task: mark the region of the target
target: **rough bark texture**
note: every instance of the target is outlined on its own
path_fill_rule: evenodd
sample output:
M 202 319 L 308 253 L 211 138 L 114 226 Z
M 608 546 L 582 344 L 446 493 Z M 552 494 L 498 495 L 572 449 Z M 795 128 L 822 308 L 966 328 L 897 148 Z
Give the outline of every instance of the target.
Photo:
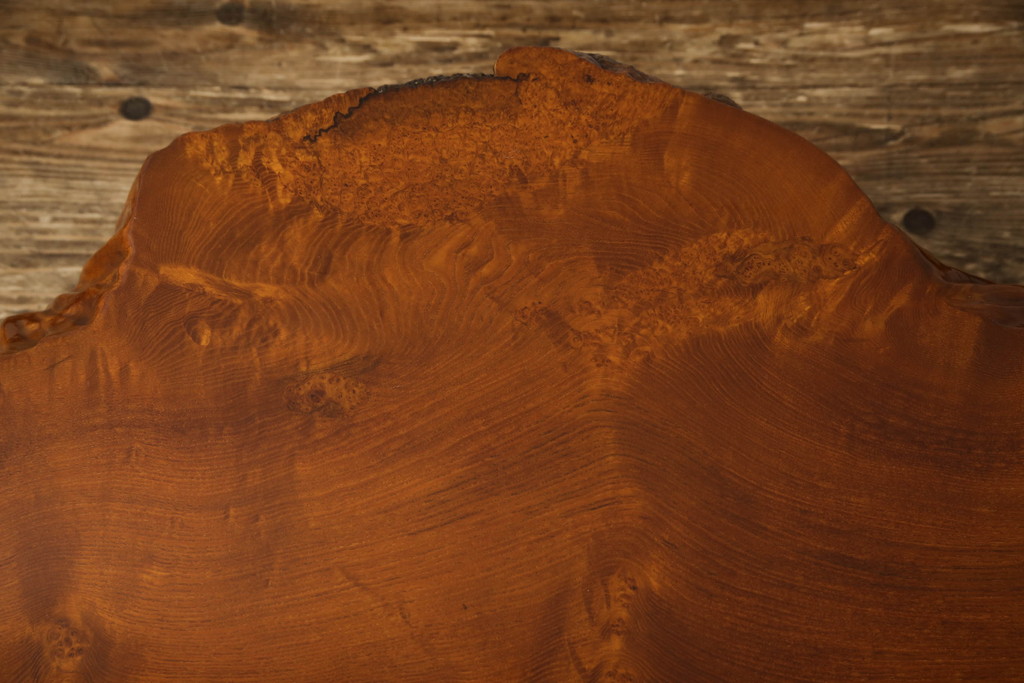
M 148 153 L 188 131 L 270 116 L 343 90 L 407 81 L 430 73 L 489 72 L 495 55 L 515 45 L 548 45 L 607 54 L 690 90 L 724 92 L 748 110 L 802 135 L 838 159 L 888 221 L 900 226 L 911 209 L 913 238 L 949 264 L 998 282 L 1024 283 L 1024 5 L 1018 0 L 970 3 L 959 0 L 867 0 L 740 2 L 705 0 L 590 1 L 404 0 L 254 0 L 243 2 L 156 0 L 47 0 L 0 2 L 0 315 L 43 308 L 55 293 L 69 289 L 87 257 L 105 242 L 139 165 Z M 118 113 L 122 103 L 134 97 L 146 97 L 153 107 L 147 119 L 127 120 Z
M 383 681 L 1018 680 L 1024 677 L 1024 421 L 1024 288 L 985 283 L 936 262 L 883 220 L 841 167 L 802 138 L 756 116 L 601 59 L 543 47 L 505 52 L 491 77 L 442 78 L 382 91 L 354 90 L 263 123 L 236 124 L 181 137 L 145 162 L 114 238 L 86 266 L 79 289 L 43 313 L 6 320 L 0 374 L 0 669 L 18 681 Z

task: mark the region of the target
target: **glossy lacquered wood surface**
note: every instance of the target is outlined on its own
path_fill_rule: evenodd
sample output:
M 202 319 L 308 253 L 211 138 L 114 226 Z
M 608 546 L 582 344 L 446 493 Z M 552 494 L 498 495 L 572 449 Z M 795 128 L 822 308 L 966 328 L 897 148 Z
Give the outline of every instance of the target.
M 991 284 L 939 264 L 884 221 L 838 164 L 795 134 L 727 104 L 664 83 L 606 59 L 542 47 L 504 52 L 490 77 L 444 78 L 387 89 L 350 91 L 266 122 L 232 125 L 179 138 L 143 166 L 115 236 L 86 266 L 80 287 L 45 311 L 4 321 L 0 379 L 0 669 L 9 681 L 623 681 L 1018 680 L 1024 676 L 1024 288 Z

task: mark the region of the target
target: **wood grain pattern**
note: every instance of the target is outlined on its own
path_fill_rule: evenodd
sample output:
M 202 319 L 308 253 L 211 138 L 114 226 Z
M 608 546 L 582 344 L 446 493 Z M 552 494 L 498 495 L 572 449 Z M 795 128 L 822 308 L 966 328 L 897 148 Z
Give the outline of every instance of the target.
M 0 385 L 0 669 L 18 681 L 404 681 L 1021 680 L 1024 671 L 1024 287 L 986 283 L 935 261 L 884 220 L 840 166 L 800 137 L 757 116 L 602 59 L 545 47 L 504 52 L 492 77 L 439 78 L 400 88 L 349 91 L 267 122 L 235 124 L 184 136 L 146 160 L 112 240 L 88 262 L 79 289 L 45 312 L 4 321 Z
M 70 288 L 83 261 L 106 240 L 136 171 L 146 155 L 185 132 L 228 122 L 261 119 L 347 89 L 403 82 L 431 73 L 489 72 L 495 55 L 516 45 L 552 45 L 607 54 L 684 88 L 724 92 L 749 110 L 807 137 L 843 164 L 889 222 L 900 224 L 907 211 L 918 206 L 932 214 L 936 228 L 913 238 L 947 262 L 998 282 L 1024 282 L 1024 84 L 1022 80 L 1024 7 L 1019 0 L 974 4 L 950 1 L 728 2 L 689 1 L 603 2 L 556 0 L 522 2 L 261 0 L 223 5 L 210 1 L 184 4 L 167 0 L 0 2 L 0 314 L 43 308 L 56 293 Z M 153 102 L 153 115 L 141 121 L 123 121 L 117 112 L 121 101 L 139 95 Z

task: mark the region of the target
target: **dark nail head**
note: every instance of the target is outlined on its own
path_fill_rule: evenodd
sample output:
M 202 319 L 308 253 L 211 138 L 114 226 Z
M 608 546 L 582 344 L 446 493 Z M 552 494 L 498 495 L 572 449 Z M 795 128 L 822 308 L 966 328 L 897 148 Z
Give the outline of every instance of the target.
M 152 105 L 149 100 L 143 97 L 130 97 L 122 102 L 120 106 L 120 113 L 124 118 L 135 121 L 141 120 L 146 118 L 152 113 Z
M 902 221 L 903 226 L 908 232 L 919 235 L 925 235 L 931 232 L 935 226 L 935 217 L 929 212 L 919 208 L 913 208 L 904 215 Z
M 241 24 L 244 21 L 245 7 L 241 2 L 228 2 L 216 8 L 215 16 L 220 23 L 225 25 L 234 26 Z

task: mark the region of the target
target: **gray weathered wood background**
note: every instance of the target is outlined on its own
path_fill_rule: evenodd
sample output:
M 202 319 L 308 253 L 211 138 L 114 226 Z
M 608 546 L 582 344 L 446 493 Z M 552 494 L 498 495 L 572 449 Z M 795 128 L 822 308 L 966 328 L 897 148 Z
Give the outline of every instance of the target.
M 955 0 L 716 1 L 482 0 L 253 0 L 246 2 L 159 0 L 0 0 L 0 315 L 45 307 L 54 295 L 73 287 L 82 263 L 109 236 L 133 178 L 145 156 L 184 132 L 238 120 L 261 119 L 353 87 L 401 82 L 438 73 L 487 72 L 499 52 L 516 45 L 539 44 L 603 53 L 682 87 L 727 93 L 748 111 L 774 121 L 810 139 L 842 163 L 888 220 L 899 226 L 915 207 L 914 239 L 948 263 L 1002 283 L 1024 280 L 1024 0 L 972 3 Z M 153 105 L 151 115 L 135 121 L 120 115 L 123 100 L 144 97 Z

